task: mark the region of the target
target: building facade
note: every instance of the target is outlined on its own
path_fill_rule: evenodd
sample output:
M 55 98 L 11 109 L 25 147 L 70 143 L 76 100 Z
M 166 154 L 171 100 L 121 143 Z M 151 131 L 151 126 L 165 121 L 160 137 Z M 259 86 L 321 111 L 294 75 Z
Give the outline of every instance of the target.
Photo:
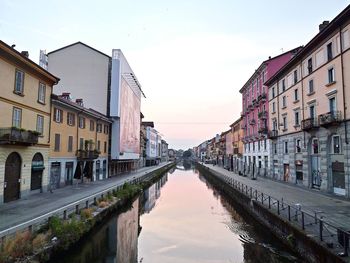
M 271 137 L 273 141 L 270 173 L 275 179 L 297 184 L 335 194 L 349 197 L 349 161 L 350 155 L 348 121 L 350 110 L 348 106 L 350 102 L 350 18 L 350 8 L 348 7 L 330 23 L 326 22 L 320 25 L 320 32 L 287 64 L 266 83 L 269 87 L 270 98 L 269 100 Z
M 289 61 L 300 48 L 298 48 L 282 54 L 273 58 L 270 58 L 262 63 L 245 84 L 240 91 L 242 95 L 242 126 L 244 130 L 243 142 L 244 144 L 243 153 L 244 169 L 243 174 L 251 177 L 262 176 L 266 176 L 269 166 L 270 141 L 268 138 L 268 113 L 268 100 L 267 87 L 264 85 L 265 81 L 275 74 L 279 69 Z
M 82 99 L 77 99 L 73 102 L 69 93 L 64 93 L 60 96 L 52 94 L 52 114 L 50 139 L 51 143 L 49 163 L 50 185 L 51 190 L 59 188 L 68 185 L 72 185 L 73 181 L 78 182 L 102 180 L 108 178 L 108 152 L 110 127 L 112 122 L 104 115 L 93 110 L 85 108 Z
M 242 118 L 240 118 L 230 125 L 231 129 L 232 137 L 232 145 L 233 149 L 232 160 L 232 165 L 231 169 L 236 173 L 243 173 L 243 166 L 242 162 L 243 150 L 243 144 L 242 140 L 243 136 L 243 130 L 241 126 L 242 122 Z
M 59 79 L 42 68 L 28 58 L 28 52 L 18 52 L 12 47 L 1 41 L 0 42 L 0 110 L 1 114 L 0 123 L 0 203 L 5 203 L 19 199 L 34 193 L 46 191 L 48 187 L 48 168 L 50 140 L 50 121 L 51 107 L 50 99 L 53 85 L 57 84 Z

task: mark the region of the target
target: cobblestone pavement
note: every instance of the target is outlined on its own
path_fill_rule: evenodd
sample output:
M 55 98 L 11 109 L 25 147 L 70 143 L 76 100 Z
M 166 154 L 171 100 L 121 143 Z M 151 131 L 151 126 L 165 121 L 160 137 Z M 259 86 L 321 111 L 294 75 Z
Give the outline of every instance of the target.
M 68 186 L 54 190 L 53 193 L 48 192 L 42 193 L 34 194 L 22 199 L 1 205 L 0 206 L 0 232 L 11 227 L 27 221 L 71 203 L 99 192 L 113 186 L 123 184 L 131 179 L 136 178 L 160 168 L 168 164 L 169 163 L 163 163 L 157 166 L 145 167 L 134 172 L 110 178 L 104 180 L 70 186 Z

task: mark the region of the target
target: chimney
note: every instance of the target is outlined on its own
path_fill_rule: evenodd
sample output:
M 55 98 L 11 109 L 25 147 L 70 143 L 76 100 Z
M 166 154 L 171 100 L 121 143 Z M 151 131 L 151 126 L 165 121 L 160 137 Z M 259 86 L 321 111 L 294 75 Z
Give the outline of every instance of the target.
M 81 99 L 76 99 L 76 103 L 81 106 L 85 106 L 83 104 L 83 99 L 79 98 Z
M 329 21 L 323 21 L 319 26 L 319 32 L 323 31 L 323 29 L 329 25 Z
M 61 97 L 67 100 L 71 100 L 70 95 L 71 94 L 67 92 L 63 92 L 65 93 L 62 93 Z
M 29 58 L 29 52 L 27 51 L 22 51 L 21 54 L 22 55 L 28 58 Z

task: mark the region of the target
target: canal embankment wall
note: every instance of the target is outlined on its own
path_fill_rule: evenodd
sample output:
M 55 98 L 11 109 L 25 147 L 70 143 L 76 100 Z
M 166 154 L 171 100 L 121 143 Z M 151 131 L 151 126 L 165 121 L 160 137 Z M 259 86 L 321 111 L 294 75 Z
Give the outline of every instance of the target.
M 284 245 L 288 246 L 291 250 L 300 255 L 308 262 L 332 263 L 345 262 L 350 262 L 348 257 L 340 257 L 336 253 L 342 253 L 343 247 L 337 247 L 327 239 L 327 235 L 332 235 L 336 237 L 337 233 L 331 233 L 325 229 L 323 231 L 323 241 L 319 241 L 319 231 L 323 226 L 321 220 L 313 218 L 296 207 L 289 205 L 284 200 L 278 200 L 270 196 L 256 190 L 249 186 L 224 175 L 197 162 L 196 164 L 197 169 L 219 190 L 225 194 L 241 207 L 255 220 L 264 227 L 268 228 L 274 236 L 278 238 Z

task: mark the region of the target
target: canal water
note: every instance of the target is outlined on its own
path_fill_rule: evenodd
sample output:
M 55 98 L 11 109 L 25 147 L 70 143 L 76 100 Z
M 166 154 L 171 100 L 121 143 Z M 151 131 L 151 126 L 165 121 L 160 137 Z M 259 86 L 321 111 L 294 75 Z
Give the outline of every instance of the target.
M 172 170 L 164 175 L 161 179 L 146 190 L 132 205 L 127 211 L 112 216 L 103 224 L 95 229 L 85 239 L 59 258 L 56 262 L 69 263 L 134 263 L 138 262 L 143 263 L 223 263 L 260 262 L 264 263 L 285 262 L 303 262 L 285 248 L 265 229 L 250 219 L 248 215 L 214 189 L 200 173 L 189 165 L 184 165 Z

